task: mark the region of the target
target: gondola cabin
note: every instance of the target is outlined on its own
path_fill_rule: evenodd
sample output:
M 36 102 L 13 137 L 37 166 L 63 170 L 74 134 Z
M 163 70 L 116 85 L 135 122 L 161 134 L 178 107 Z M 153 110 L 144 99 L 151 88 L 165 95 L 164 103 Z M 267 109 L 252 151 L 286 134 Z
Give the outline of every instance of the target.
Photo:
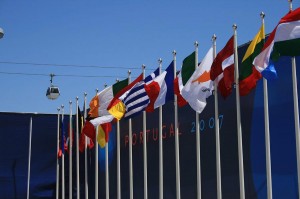
M 53 100 L 57 99 L 59 96 L 60 95 L 59 88 L 55 86 L 52 86 L 48 87 L 46 94 L 47 98 Z

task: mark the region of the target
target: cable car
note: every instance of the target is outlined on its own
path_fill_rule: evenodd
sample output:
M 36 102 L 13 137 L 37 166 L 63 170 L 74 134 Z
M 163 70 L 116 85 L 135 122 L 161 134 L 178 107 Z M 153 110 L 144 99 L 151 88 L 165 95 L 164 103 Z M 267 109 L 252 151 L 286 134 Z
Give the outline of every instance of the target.
M 48 99 L 54 100 L 58 98 L 60 94 L 59 89 L 58 87 L 53 85 L 52 82 L 54 75 L 55 74 L 50 74 L 51 79 L 50 80 L 51 83 L 50 88 L 49 86 L 46 92 L 46 95 Z

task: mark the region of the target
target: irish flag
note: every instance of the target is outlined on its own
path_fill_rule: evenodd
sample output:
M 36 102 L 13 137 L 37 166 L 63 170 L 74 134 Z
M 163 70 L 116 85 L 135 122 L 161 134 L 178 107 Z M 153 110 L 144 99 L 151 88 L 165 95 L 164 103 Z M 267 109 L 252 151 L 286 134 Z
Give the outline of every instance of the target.
M 265 36 L 264 25 L 262 25 L 259 31 L 254 38 L 250 44 L 244 56 L 242 61 L 241 66 L 239 77 L 239 83 L 240 95 L 243 96 L 247 95 L 252 89 L 256 87 L 256 82 L 262 77 L 260 73 L 255 68 L 252 63 L 254 59 L 261 51 L 263 47 L 264 43 Z
M 299 49 L 300 43 L 300 7 L 295 10 L 290 12 L 282 18 L 278 24 L 272 32 L 269 37 L 263 48 L 262 52 L 254 59 L 253 63 L 258 71 L 262 72 L 264 77 L 263 71 L 270 65 L 270 61 L 272 60 L 276 61 L 279 56 L 300 56 L 300 47 Z

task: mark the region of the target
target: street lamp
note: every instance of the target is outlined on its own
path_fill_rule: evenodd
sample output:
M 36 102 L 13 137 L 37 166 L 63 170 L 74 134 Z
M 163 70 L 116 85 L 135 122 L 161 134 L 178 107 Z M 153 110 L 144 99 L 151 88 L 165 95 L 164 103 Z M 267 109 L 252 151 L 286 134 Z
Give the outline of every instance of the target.
M 0 28 L 0 39 L 3 38 L 4 34 L 4 32 L 2 28 Z

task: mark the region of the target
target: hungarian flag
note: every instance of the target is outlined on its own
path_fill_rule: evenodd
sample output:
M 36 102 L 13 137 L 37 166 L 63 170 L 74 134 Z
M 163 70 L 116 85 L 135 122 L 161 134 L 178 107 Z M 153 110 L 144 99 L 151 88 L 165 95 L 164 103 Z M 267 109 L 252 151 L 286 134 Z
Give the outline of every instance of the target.
M 213 81 L 217 80 L 218 84 L 218 88 L 222 96 L 225 98 L 231 94 L 232 90 L 232 85 L 234 81 L 234 37 L 232 36 L 226 44 L 224 48 L 218 53 L 212 65 L 211 70 L 210 76 Z
M 239 85 L 240 95 L 243 96 L 247 95 L 250 91 L 256 87 L 256 82 L 263 76 L 256 69 L 253 65 L 252 63 L 254 59 L 261 51 L 263 47 L 264 43 L 265 36 L 264 25 L 262 25 L 259 31 L 254 38 L 250 44 L 242 60 L 240 72 L 239 77 Z
M 206 105 L 206 98 L 207 98 L 212 95 L 212 92 L 214 89 L 213 81 L 211 81 L 210 74 L 211 68 L 213 61 L 213 50 L 214 49 L 210 48 L 206 55 L 191 77 L 187 82 L 183 88 L 182 91 L 182 95 L 184 98 L 189 104 L 196 112 L 201 113 L 205 107 Z
M 258 71 L 261 72 L 264 77 L 268 79 L 268 76 L 264 75 L 265 70 L 267 69 L 269 65 L 272 65 L 272 61 L 276 61 L 281 56 L 299 56 L 300 54 L 299 45 L 300 47 L 300 8 L 295 9 L 297 10 L 291 11 L 280 20 L 278 24 L 272 32 L 269 37 L 263 48 L 262 52 L 254 59 L 253 63 Z
M 174 92 L 177 96 L 177 102 L 179 107 L 185 106 L 187 103 L 187 101 L 182 97 L 181 92 L 181 91 L 185 85 L 192 75 L 195 70 L 195 52 L 194 52 L 188 56 L 183 60 L 183 64 L 182 65 L 181 70 L 177 76 L 174 81 Z
M 122 100 L 124 99 L 132 87 L 137 83 L 143 80 L 143 74 L 139 74 L 141 75 L 124 88 L 123 88 L 116 93 L 113 98 L 110 102 L 107 108 L 108 112 L 118 120 L 120 120 L 124 115 L 126 111 L 126 108 Z
M 155 109 L 171 100 L 174 100 L 174 90 L 173 86 L 174 76 L 174 62 L 172 61 L 165 71 L 154 79 L 153 80 L 150 84 L 145 84 L 145 89 L 150 99 L 150 102 L 146 109 L 147 112 L 153 112 L 154 110 Z

